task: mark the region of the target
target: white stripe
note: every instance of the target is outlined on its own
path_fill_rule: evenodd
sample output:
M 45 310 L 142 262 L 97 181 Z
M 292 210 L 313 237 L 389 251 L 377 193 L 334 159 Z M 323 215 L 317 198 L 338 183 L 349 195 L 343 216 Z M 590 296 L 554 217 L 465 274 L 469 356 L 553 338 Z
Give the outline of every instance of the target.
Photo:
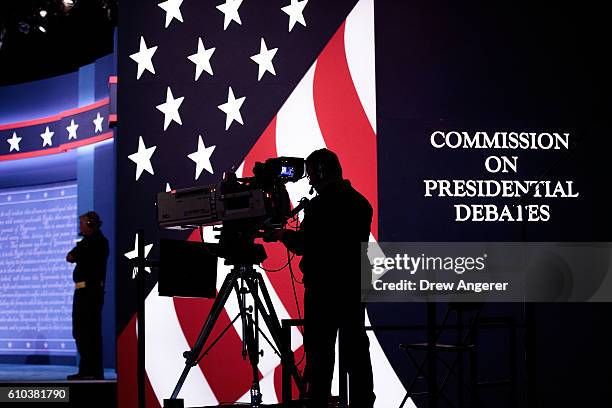
M 366 114 L 375 133 L 376 133 L 376 101 L 375 68 L 374 5 L 373 0 L 360 0 L 348 16 L 345 27 L 345 50 L 350 73 L 356 90 Z M 398 406 L 405 394 L 405 389 L 390 364 L 373 331 L 367 331 L 370 342 L 370 352 L 373 370 L 375 391 L 377 397 L 375 406 L 382 408 Z M 414 407 L 412 401 L 408 400 L 404 407 Z M 366 325 L 370 325 L 369 317 L 366 312 Z M 382 252 L 379 248 L 373 247 L 374 252 Z M 370 234 L 370 242 L 375 242 L 374 238 Z
M 276 147 L 278 156 L 289 156 L 306 158 L 312 151 L 326 147 L 324 139 L 319 126 L 315 111 L 313 91 L 316 61 L 305 75 L 281 108 L 277 116 L 276 125 Z M 309 184 L 306 178 L 294 183 L 288 183 L 286 187 L 293 205 L 296 206 L 302 197 L 308 196 Z
M 241 178 L 243 174 L 244 166 L 244 161 L 243 161 L 238 168 L 235 173 L 236 173 L 237 178 Z
M 279 156 L 293 156 L 304 157 L 314 150 L 325 147 L 325 143 L 320 129 L 318 123 L 314 105 L 313 86 L 316 61 L 307 72 L 286 101 L 281 108 L 277 116 L 276 127 L 276 148 Z
M 146 337 L 145 343 L 146 351 L 146 357 L 145 361 L 146 369 L 151 385 L 160 404 L 163 405 L 163 398 L 169 398 L 186 363 L 181 354 L 190 348 L 182 330 L 176 314 L 172 297 L 159 297 L 157 284 L 147 297 L 145 307 Z M 217 404 L 217 401 L 199 366 L 192 367 L 179 394 L 179 398 L 184 399 L 186 406 L 197 406 Z
M 370 353 L 372 364 L 374 383 L 374 390 L 376 395 L 375 408 L 379 408 L 398 407 L 405 395 L 405 389 L 387 358 L 375 335 L 372 331 L 368 331 L 368 335 L 370 343 Z M 406 408 L 416 408 L 411 399 L 408 399 L 404 406 Z M 366 312 L 365 325 L 371 325 L 367 311 Z
M 376 132 L 376 98 L 375 75 L 375 42 L 374 19 L 374 0 L 360 0 L 356 5 L 347 18 L 345 28 L 345 34 L 344 39 L 346 56 L 352 80 L 362 105 L 375 134 Z

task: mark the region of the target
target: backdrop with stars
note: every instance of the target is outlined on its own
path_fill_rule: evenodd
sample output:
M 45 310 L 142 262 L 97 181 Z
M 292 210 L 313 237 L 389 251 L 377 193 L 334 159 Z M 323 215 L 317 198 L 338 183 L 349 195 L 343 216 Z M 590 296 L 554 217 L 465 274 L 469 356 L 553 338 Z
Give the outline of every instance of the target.
M 135 404 L 135 286 L 127 260 L 135 258 L 135 232 L 143 227 L 148 258 L 159 257 L 159 237 L 186 237 L 190 235 L 160 231 L 156 224 L 155 194 L 160 191 L 218 183 L 224 171 L 232 169 L 245 176 L 251 175 L 255 162 L 282 155 L 304 157 L 314 150 L 326 146 L 339 153 L 347 178 L 377 207 L 376 116 L 374 57 L 374 4 L 372 0 L 258 2 L 231 0 L 220 3 L 171 0 L 153 4 L 122 4 L 119 17 L 131 21 L 120 29 L 118 128 L 117 139 L 118 192 L 118 336 L 119 402 L 123 407 Z M 157 294 L 155 269 L 147 277 L 147 362 L 148 404 L 159 405 L 171 392 L 185 363 L 181 355 L 194 341 L 212 302 L 205 300 L 160 298 Z M 238 321 L 200 364 L 191 371 L 179 395 L 189 405 L 206 405 L 224 401 L 247 401 L 251 383 L 249 365 L 240 357 L 240 325 Z M 298 285 L 298 301 L 294 297 L 289 272 L 264 274 L 280 318 L 298 318 L 301 314 L 303 288 Z M 264 344 L 264 355 L 259 366 L 264 403 L 272 403 L 280 399 L 280 359 Z M 400 400 L 403 388 L 374 338 L 378 375 L 390 378 L 379 390 L 381 407 Z M 286 253 L 280 244 L 268 244 L 264 267 L 272 270 L 286 262 Z M 288 187 L 293 204 L 308 194 L 309 185 L 305 179 Z M 220 331 L 233 317 L 237 307 L 231 298 L 218 323 Z M 297 329 L 292 332 L 292 347 L 301 357 L 302 335 Z M 219 284 L 229 270 L 222 264 L 217 272 Z M 376 215 L 371 236 L 377 237 Z M 210 230 L 205 231 L 205 238 L 214 240 Z M 295 258 L 294 270 L 299 271 Z

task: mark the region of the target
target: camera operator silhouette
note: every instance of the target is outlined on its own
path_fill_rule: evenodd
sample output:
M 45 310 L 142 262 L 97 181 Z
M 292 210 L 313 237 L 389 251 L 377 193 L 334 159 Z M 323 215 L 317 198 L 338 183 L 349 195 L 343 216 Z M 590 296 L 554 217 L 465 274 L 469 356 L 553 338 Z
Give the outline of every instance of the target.
M 300 263 L 305 287 L 304 304 L 304 344 L 306 355 L 306 367 L 304 375 L 310 407 L 327 407 L 333 375 L 336 335 L 339 330 L 341 341 L 340 352 L 346 361 L 350 382 L 349 399 L 352 407 L 371 408 L 374 402 L 373 379 L 368 340 L 364 326 L 365 305 L 360 301 L 360 242 L 368 242 L 373 212 L 372 207 L 364 197 L 352 187 L 349 181 L 342 178 L 342 169 L 337 155 L 328 149 L 320 149 L 310 154 L 306 161 L 306 172 L 312 188 L 318 194 L 306 208 L 304 218 L 299 230 L 281 230 L 277 237 L 290 251 L 303 256 Z

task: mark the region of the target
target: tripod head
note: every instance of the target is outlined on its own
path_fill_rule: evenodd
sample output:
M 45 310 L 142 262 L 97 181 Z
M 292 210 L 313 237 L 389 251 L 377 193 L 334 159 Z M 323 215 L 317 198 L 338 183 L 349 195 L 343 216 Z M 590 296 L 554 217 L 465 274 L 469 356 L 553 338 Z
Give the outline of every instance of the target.
M 225 265 L 257 265 L 262 263 L 268 257 L 262 244 L 255 244 L 255 239 L 260 235 L 259 230 L 259 224 L 255 222 L 241 221 L 228 221 L 224 223 L 220 233 L 217 255 L 225 260 Z

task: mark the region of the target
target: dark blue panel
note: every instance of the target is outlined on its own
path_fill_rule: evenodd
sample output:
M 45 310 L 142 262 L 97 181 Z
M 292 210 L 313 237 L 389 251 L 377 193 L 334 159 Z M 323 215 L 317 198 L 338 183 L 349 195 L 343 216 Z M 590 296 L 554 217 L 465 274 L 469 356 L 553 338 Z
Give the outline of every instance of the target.
M 103 222 L 103 232 L 109 241 L 110 253 L 107 265 L 106 290 L 103 311 L 103 350 L 104 366 L 108 368 L 115 368 L 115 255 L 115 179 L 114 150 L 114 142 L 105 142 L 96 146 L 94 153 L 94 208 Z
M 107 56 L 103 57 L 96 61 L 95 66 L 95 99 L 100 100 L 105 98 L 109 96 L 109 87 L 108 80 L 110 75 L 116 75 L 116 59 L 115 54 L 110 54 Z
M 76 150 L 72 150 L 64 153 L 33 158 L 10 161 L 0 162 L 0 188 L 34 185 L 76 179 Z
M 76 72 L 64 75 L 48 79 L 10 86 L 0 87 L 0 124 L 4 124 L 34 119 L 54 115 L 64 110 L 78 107 L 78 76 Z

